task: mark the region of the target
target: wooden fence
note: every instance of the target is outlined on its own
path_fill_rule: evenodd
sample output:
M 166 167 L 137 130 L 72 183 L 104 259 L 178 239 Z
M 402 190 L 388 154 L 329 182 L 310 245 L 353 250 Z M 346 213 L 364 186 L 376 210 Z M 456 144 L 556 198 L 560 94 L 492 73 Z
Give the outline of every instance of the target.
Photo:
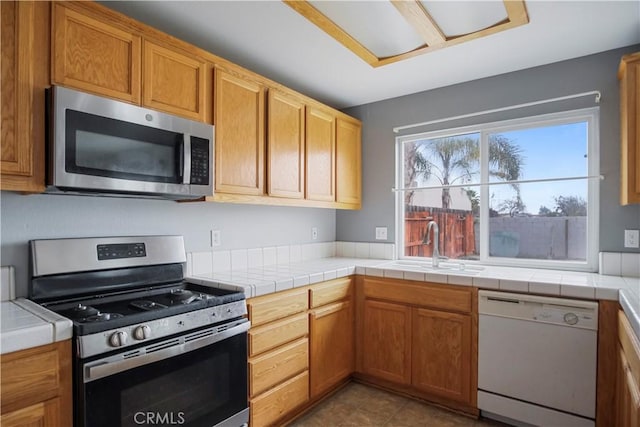
M 410 206 L 406 206 L 405 215 L 405 256 L 415 256 L 432 257 L 433 245 L 425 245 L 423 242 L 428 222 L 432 220 L 439 225 L 439 243 L 440 255 L 455 258 L 472 256 L 476 253 L 475 240 L 474 217 L 471 211 Z

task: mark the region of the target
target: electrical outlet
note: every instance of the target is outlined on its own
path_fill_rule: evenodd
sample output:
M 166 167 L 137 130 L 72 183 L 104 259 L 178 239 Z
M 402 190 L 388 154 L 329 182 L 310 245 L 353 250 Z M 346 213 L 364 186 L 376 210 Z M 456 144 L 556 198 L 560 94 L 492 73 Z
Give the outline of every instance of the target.
M 375 230 L 375 239 L 378 240 L 387 240 L 387 227 L 376 227 Z
M 624 237 L 624 247 L 627 248 L 639 248 L 640 246 L 640 230 L 625 230 Z
M 312 241 L 313 240 L 317 240 L 318 238 L 318 228 L 316 227 L 312 227 L 311 232 Z
M 221 244 L 221 231 L 219 230 L 211 230 L 211 246 L 213 247 L 220 246 Z

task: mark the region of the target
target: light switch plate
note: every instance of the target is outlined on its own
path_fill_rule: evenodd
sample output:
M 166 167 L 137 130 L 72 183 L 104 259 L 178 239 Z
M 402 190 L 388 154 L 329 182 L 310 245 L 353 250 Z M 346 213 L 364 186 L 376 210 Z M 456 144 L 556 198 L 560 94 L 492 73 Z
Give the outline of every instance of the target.
M 624 247 L 627 248 L 639 248 L 640 246 L 640 230 L 625 230 L 624 237 Z
M 387 240 L 387 227 L 376 227 L 375 230 L 375 239 L 378 240 Z

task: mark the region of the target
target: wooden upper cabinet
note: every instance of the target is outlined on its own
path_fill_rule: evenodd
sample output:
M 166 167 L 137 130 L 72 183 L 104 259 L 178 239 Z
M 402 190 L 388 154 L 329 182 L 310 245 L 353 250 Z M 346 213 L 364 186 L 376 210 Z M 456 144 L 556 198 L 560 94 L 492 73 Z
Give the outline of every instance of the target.
M 134 103 L 140 105 L 141 37 L 84 14 L 79 13 L 56 2 L 53 7 L 53 83 Z
M 246 78 L 217 68 L 215 72 L 214 107 L 214 119 L 216 136 L 215 147 L 215 192 L 251 195 L 260 195 L 264 194 L 265 108 L 265 92 L 263 86 Z
M 318 201 L 335 201 L 335 139 L 336 117 L 331 112 L 314 107 L 308 107 L 306 111 L 306 199 Z
M 207 87 L 207 64 L 204 60 L 160 46 L 146 39 L 144 43 L 143 84 L 143 105 L 147 107 L 186 117 L 197 121 L 210 122 L 208 105 L 212 100 L 205 95 L 211 92 Z
M 267 192 L 269 196 L 299 199 L 304 198 L 304 192 L 305 166 L 304 162 L 305 152 L 305 104 L 295 97 L 271 90 L 268 96 L 267 127 L 268 131 L 267 144 Z
M 468 403 L 471 397 L 471 334 L 472 328 L 470 316 L 456 313 L 414 308 L 413 312 L 412 375 L 412 385 L 419 389 L 446 398 Z
M 361 207 L 361 123 L 338 118 L 336 124 L 336 198 L 337 202 L 351 204 Z
M 49 31 L 50 13 L 49 4 L 45 2 L 17 1 L 1 1 L 0 5 L 1 19 L 1 87 L 0 91 L 1 139 L 0 171 L 2 175 L 0 182 L 0 189 L 5 190 L 32 192 L 40 192 L 44 190 L 45 124 L 45 89 L 49 84 L 49 52 L 50 36 Z
M 618 76 L 620 83 L 620 90 L 621 144 L 621 205 L 640 203 L 640 52 L 623 56 L 619 69 Z

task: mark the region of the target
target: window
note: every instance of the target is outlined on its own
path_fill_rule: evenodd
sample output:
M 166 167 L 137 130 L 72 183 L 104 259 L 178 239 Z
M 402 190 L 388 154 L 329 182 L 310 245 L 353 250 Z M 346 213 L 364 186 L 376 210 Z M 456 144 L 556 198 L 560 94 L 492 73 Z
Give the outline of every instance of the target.
M 426 235 L 428 222 L 435 221 L 439 230 L 439 254 L 453 260 L 466 260 L 492 264 L 582 270 L 595 270 L 597 263 L 597 226 L 599 171 L 598 146 L 598 110 L 594 108 L 397 137 L 397 180 L 398 254 L 400 258 L 416 259 L 431 258 L 433 253 L 433 233 Z

